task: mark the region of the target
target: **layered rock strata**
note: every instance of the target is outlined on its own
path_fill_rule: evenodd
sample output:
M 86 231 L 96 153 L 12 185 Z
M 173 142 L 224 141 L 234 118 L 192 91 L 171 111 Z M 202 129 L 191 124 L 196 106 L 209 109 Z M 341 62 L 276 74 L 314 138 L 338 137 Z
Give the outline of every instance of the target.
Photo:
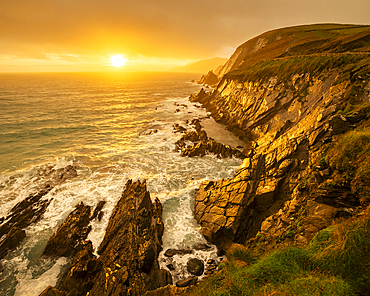
M 185 132 L 179 140 L 175 144 L 175 151 L 181 151 L 181 155 L 189 157 L 199 156 L 203 157 L 207 154 L 213 154 L 220 158 L 232 158 L 230 157 L 245 158 L 244 152 L 238 149 L 228 145 L 218 142 L 213 139 L 208 137 L 207 133 L 203 130 L 198 120 L 192 120 L 196 130 L 195 131 Z
M 317 231 L 328 226 L 337 217 L 354 214 L 364 205 L 350 187 L 333 182 L 332 176 L 334 168 L 322 168 L 318 166 L 320 158 L 329 146 L 342 133 L 352 129 L 370 116 L 363 111 L 348 113 L 339 112 L 351 100 L 357 104 L 369 103 L 370 77 L 358 74 L 365 68 L 355 68 L 347 73 L 338 67 L 319 72 L 314 68 L 306 72 L 300 72 L 296 69 L 288 75 L 287 73 L 263 76 L 256 80 L 246 80 L 241 76 L 225 76 L 214 91 L 207 93 L 202 90 L 198 95 L 192 96 L 191 100 L 201 102 L 216 120 L 224 124 L 233 132 L 246 142 L 250 150 L 234 177 L 230 179 L 206 182 L 200 187 L 196 197 L 195 208 L 195 216 L 202 229 L 202 234 L 211 242 L 217 245 L 220 251 L 226 251 L 233 242 L 243 243 L 261 233 L 274 236 L 278 241 L 286 238 L 301 242 L 308 242 Z M 352 85 L 359 82 L 363 88 L 354 96 Z
M 85 241 L 87 229 L 86 222 L 88 208 L 82 204 L 78 205 L 75 211 L 81 213 L 77 223 L 73 223 L 72 226 L 83 231 L 77 231 L 80 235 L 71 235 L 70 239 L 78 237 L 71 263 L 69 267 L 57 284 L 56 288 L 47 288 L 64 295 L 144 295 L 146 291 L 153 290 L 173 282 L 169 271 L 160 269 L 157 258 L 161 248 L 161 238 L 163 233 L 162 206 L 157 198 L 153 204 L 146 188 L 146 182 L 134 181 L 129 180 L 110 218 L 104 238 L 98 249 L 99 259 L 93 253 L 93 247 L 90 241 Z M 66 237 L 63 229 L 69 226 L 74 216 L 71 215 L 52 238 L 45 249 L 45 253 L 51 256 L 48 246 L 52 246 L 57 236 Z M 66 254 L 63 250 L 55 255 Z

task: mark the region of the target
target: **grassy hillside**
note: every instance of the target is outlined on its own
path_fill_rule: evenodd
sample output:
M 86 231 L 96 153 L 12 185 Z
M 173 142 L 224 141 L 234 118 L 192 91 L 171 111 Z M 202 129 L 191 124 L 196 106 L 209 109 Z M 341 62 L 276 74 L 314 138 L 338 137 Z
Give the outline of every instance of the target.
M 254 250 L 236 244 L 231 247 L 227 255 L 228 260 L 220 265 L 219 272 L 212 276 L 192 290 L 186 295 L 199 296 L 254 295 L 305 295 L 309 296 L 318 295 L 347 295 L 367 295 L 370 290 L 370 267 L 368 263 L 370 258 L 370 217 L 368 210 L 363 216 L 338 224 L 323 230 L 316 235 L 307 248 L 290 247 L 272 252 L 260 258 Z
M 245 179 L 257 193 L 250 179 L 263 184 L 267 193 L 273 192 L 271 203 L 266 206 L 266 214 L 262 209 L 260 221 L 267 222 L 246 239 L 232 240 L 243 244 L 233 244 L 227 252 L 227 260 L 220 265 L 219 271 L 193 289 L 187 295 L 211 295 L 215 296 L 238 295 L 370 295 L 370 138 L 370 26 L 322 24 L 278 29 L 258 36 L 240 46 L 234 56 L 235 65 L 243 55 L 243 62 L 234 70 L 226 74 L 213 92 L 203 100 L 204 104 L 224 123 L 230 128 L 238 127 L 237 131 L 250 132 L 252 140 L 262 144 L 254 148 L 258 153 L 252 154 L 247 168 L 228 183 L 234 188 L 244 172 L 252 172 Z M 255 175 L 251 164 L 260 154 L 264 156 Z M 244 214 L 241 224 L 249 226 L 248 231 L 253 225 Z M 274 170 L 274 165 L 280 169 L 286 160 L 290 167 L 285 171 Z M 274 185 L 278 177 L 288 181 L 282 185 Z M 244 212 L 249 214 L 257 208 L 253 205 Z M 297 146 L 293 153 L 288 151 L 291 143 Z M 277 83 L 266 83 L 272 78 L 276 78 Z M 267 198 L 262 198 L 256 202 L 264 202 Z M 227 195 L 233 192 L 227 187 Z M 287 207 L 281 205 L 288 200 Z M 294 77 L 300 77 L 298 84 Z M 278 204 L 279 197 L 283 203 Z M 246 197 L 251 199 L 252 193 Z
M 270 31 L 259 36 L 245 43 L 240 47 L 253 47 L 244 58 L 239 68 L 227 74 L 225 78 L 235 79 L 242 81 L 250 79 L 256 80 L 264 75 L 274 75 L 283 73 L 291 73 L 295 68 L 303 66 L 301 73 L 310 68 L 316 68 L 318 71 L 343 64 L 351 63 L 361 59 L 370 52 L 370 26 L 324 24 L 322 25 L 313 25 L 292 27 Z

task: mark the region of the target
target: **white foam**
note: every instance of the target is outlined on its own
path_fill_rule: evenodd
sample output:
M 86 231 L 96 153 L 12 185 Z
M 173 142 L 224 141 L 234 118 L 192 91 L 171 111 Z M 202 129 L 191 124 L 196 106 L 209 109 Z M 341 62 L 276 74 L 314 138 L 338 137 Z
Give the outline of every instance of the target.
M 152 197 L 158 197 L 164 207 L 163 217 L 165 226 L 165 232 L 163 238 L 163 249 L 192 247 L 195 243 L 206 243 L 193 216 L 194 191 L 202 181 L 231 177 L 242 161 L 235 159 L 218 160 L 215 156 L 188 158 L 173 152 L 175 142 L 182 136 L 178 133 L 173 133 L 173 125 L 177 123 L 189 129 L 194 129 L 186 120 L 191 121 L 194 117 L 202 118 L 207 115 L 204 109 L 198 108 L 199 104 L 190 103 L 187 98 L 173 98 L 159 102 L 152 102 L 158 109 L 142 110 L 148 120 L 137 121 L 136 134 L 115 135 L 121 138 L 115 144 L 108 141 L 100 145 L 93 143 L 79 148 L 73 156 L 56 159 L 53 164 L 56 169 L 72 164 L 78 166 L 78 177 L 67 181 L 49 192 L 43 199 L 53 199 L 40 221 L 26 229 L 28 239 L 16 253 L 16 257 L 8 256 L 8 264 L 3 264 L 7 271 L 17 274 L 16 295 L 34 295 L 29 291 L 37 291 L 37 295 L 49 285 L 55 284 L 60 270 L 66 262 L 62 257 L 52 267 L 50 262 L 42 263 L 29 259 L 31 252 L 40 254 L 47 240 L 80 201 L 94 208 L 100 200 L 107 201 L 103 208 L 104 215 L 101 221 L 95 220 L 91 222 L 92 229 L 88 236 L 96 249 L 101 243 L 111 214 L 122 193 L 123 187 L 128 179 L 146 179 L 148 189 Z M 0 198 L 0 215 L 4 216 L 15 204 L 29 195 L 43 180 L 37 178 L 38 167 L 17 172 L 1 177 Z M 197 251 L 190 255 L 170 259 L 181 268 L 173 274 L 176 280 L 186 273 L 186 262 L 192 256 L 205 260 L 218 258 L 214 245 L 210 251 Z M 32 269 L 41 264 L 46 271 L 33 279 Z M 165 268 L 168 260 L 160 253 L 161 266 Z M 157 132 L 146 136 L 145 131 L 156 128 Z M 118 124 L 118 119 L 106 123 Z M 175 105 L 184 103 L 187 107 Z
M 61 256 L 52 267 L 37 278 L 33 278 L 32 274 L 32 270 L 27 270 L 26 274 L 24 274 L 20 277 L 17 278 L 19 283 L 16 287 L 16 290 L 14 296 L 37 296 L 41 294 L 48 286 L 55 286 L 60 272 L 61 268 L 67 264 L 68 262 L 67 258 Z

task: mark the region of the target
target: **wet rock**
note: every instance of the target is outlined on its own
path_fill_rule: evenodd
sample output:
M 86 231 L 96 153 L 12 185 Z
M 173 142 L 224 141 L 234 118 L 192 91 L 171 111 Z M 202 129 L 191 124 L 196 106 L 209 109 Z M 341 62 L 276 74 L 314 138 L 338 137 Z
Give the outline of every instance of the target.
M 67 218 L 52 237 L 51 237 L 46 245 L 42 254 L 46 256 L 61 257 L 70 257 L 74 255 L 77 249 L 76 247 L 83 241 L 86 239 L 91 229 L 91 226 L 89 226 L 91 210 L 90 212 L 90 206 L 84 205 L 81 201 L 81 203 L 77 205 L 75 210 L 69 214 Z
M 208 244 L 200 243 L 195 245 L 192 247 L 196 250 L 209 250 L 211 248 Z
M 99 259 L 93 254 L 93 249 L 91 241 L 85 241 L 80 244 L 74 257 L 68 269 L 59 281 L 57 286 L 58 290 L 64 292 L 64 295 L 85 295 L 91 289 L 94 284 L 95 279 L 100 273 L 104 271 L 103 262 Z M 124 272 L 119 275 L 124 276 Z
M 2 239 L 0 243 L 0 259 L 4 258 L 10 251 L 14 249 L 25 239 L 26 235 L 25 230 L 22 230 L 16 227 L 12 227 L 8 233 L 4 235 L 1 239 Z
M 177 283 L 176 281 L 176 286 L 179 287 L 186 287 L 190 286 L 195 285 L 198 280 L 198 277 L 196 276 L 192 276 L 194 277 L 190 277 L 179 281 Z
M 196 118 L 192 120 L 191 123 L 193 125 L 194 125 L 196 131 L 199 132 L 202 128 L 201 123 L 200 125 L 200 120 Z
M 134 181 L 129 180 L 126 185 L 121 197 L 115 207 L 109 221 L 104 238 L 98 249 L 99 259 L 94 255 L 91 242 L 83 240 L 79 243 L 69 268 L 58 283 L 56 288 L 67 295 L 123 295 L 138 296 L 144 295 L 146 291 L 154 290 L 172 283 L 172 279 L 169 271 L 160 269 L 157 258 L 161 248 L 161 238 L 163 234 L 162 207 L 157 198 L 153 204 L 146 188 L 146 182 Z M 69 216 L 71 223 L 67 217 L 66 223 L 60 229 L 67 229 L 69 224 L 78 229 L 84 229 L 85 221 L 89 221 L 90 211 L 81 203 L 75 211 L 79 210 L 86 219 L 81 219 L 81 227 L 77 227 L 78 221 L 75 226 L 72 221 L 73 213 Z
M 159 131 L 157 129 L 154 129 L 150 130 L 144 133 L 144 135 L 149 135 L 157 133 Z
M 66 295 L 55 288 L 50 286 L 46 288 L 40 295 L 41 296 L 64 296 Z
M 103 215 L 102 209 L 104 206 L 106 202 L 107 201 L 99 201 L 99 202 L 95 208 L 93 213 L 91 217 L 90 216 L 90 220 L 92 220 L 96 218 L 97 217 L 99 222 L 100 220 L 101 222 L 101 219 Z
M 195 95 L 190 95 L 189 100 L 192 102 L 198 102 L 203 103 L 207 101 L 209 99 L 210 95 L 209 93 L 204 90 L 204 88 L 203 88 Z
M 182 133 L 186 132 L 186 128 L 185 128 L 182 126 L 178 124 L 175 124 L 173 127 L 173 132 L 176 133 Z
M 239 150 L 228 145 L 221 143 L 210 138 L 205 141 L 201 141 L 196 144 L 187 147 L 181 148 L 181 155 L 190 157 L 199 156 L 203 157 L 207 154 L 214 154 L 221 158 L 230 158 L 234 156 L 238 158 L 245 158 L 245 155 Z
M 42 183 L 39 187 L 37 192 L 30 195 L 22 201 L 16 204 L 10 211 L 9 215 L 0 219 L 1 223 L 0 228 L 0 237 L 6 236 L 5 241 L 9 240 L 7 244 L 6 253 L 17 247 L 24 237 L 24 233 L 19 231 L 38 221 L 42 216 L 46 210 L 52 199 L 43 199 L 54 187 L 59 185 L 67 180 L 77 176 L 77 172 L 76 167 L 69 165 L 63 168 L 57 169 L 48 166 L 39 171 L 33 181 L 42 180 Z M 20 236 L 18 242 L 12 238 L 16 234 Z
M 196 258 L 191 258 L 187 263 L 187 268 L 188 272 L 194 275 L 199 276 L 203 274 L 204 270 L 204 263 L 200 260 Z
M 165 251 L 164 256 L 168 257 L 172 257 L 176 255 L 180 255 L 191 254 L 193 251 L 190 249 L 169 249 Z

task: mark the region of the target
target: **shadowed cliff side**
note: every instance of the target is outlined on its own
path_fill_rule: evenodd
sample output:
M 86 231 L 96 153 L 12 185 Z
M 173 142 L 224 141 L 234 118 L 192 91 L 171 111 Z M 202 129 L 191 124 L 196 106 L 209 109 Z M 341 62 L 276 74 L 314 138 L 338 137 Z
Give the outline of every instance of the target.
M 215 89 L 209 93 L 202 91 L 190 99 L 202 103 L 217 121 L 221 122 L 248 144 L 249 152 L 233 179 L 205 182 L 196 195 L 195 216 L 201 227 L 203 235 L 218 246 L 220 251 L 226 251 L 233 242 L 244 243 L 258 234 L 271 237 L 274 245 L 289 241 L 296 244 L 307 244 L 318 231 L 330 225 L 334 218 L 356 215 L 369 203 L 351 184 L 350 179 L 341 181 L 336 168 L 322 162 L 322 155 L 340 139 L 341 134 L 362 126 L 369 118 L 368 108 L 370 85 L 370 26 L 330 25 L 314 25 L 310 26 L 287 28 L 269 32 L 255 38 L 241 46 L 225 65 L 231 64 L 237 54 L 241 60 L 234 71 L 226 72 Z M 239 51 L 243 50 L 249 52 L 242 57 Z

